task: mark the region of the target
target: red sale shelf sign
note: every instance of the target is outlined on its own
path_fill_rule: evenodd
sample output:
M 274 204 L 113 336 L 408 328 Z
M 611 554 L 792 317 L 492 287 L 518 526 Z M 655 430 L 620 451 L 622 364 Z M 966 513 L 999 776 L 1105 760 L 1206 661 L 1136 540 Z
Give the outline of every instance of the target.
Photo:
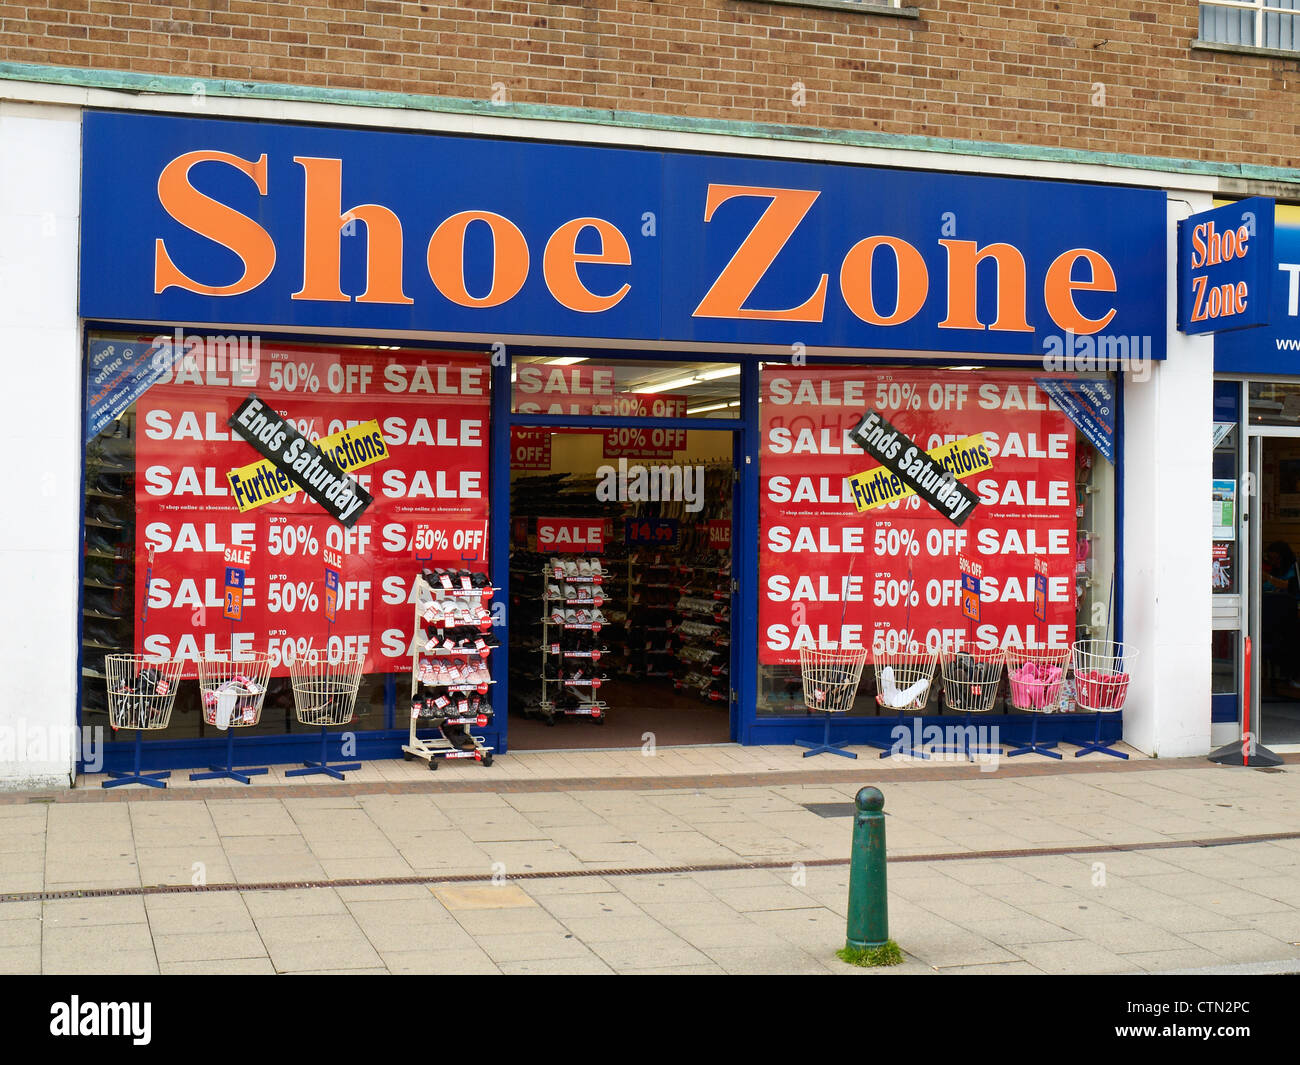
M 800 647 L 915 647 L 919 649 L 1071 642 L 1075 611 L 1074 427 L 1032 380 L 1013 373 L 983 373 L 966 381 L 932 371 L 826 367 L 811 369 L 770 366 L 762 371 L 759 658 L 765 664 L 796 664 Z M 851 430 L 873 409 L 926 452 L 981 434 L 991 465 L 960 482 L 979 495 L 973 512 L 960 529 L 916 494 L 859 513 L 851 478 L 877 465 L 851 437 Z M 959 554 L 980 566 L 977 611 L 963 592 Z M 1034 560 L 1047 568 L 1046 618 L 1034 618 Z
M 444 520 L 434 523 L 422 523 L 414 527 L 410 540 L 413 558 L 417 561 L 462 562 L 478 562 L 486 559 L 487 545 L 487 522 L 483 520 L 462 521 L 452 520 Z
M 605 519 L 556 518 L 538 517 L 537 522 L 537 549 L 541 552 L 572 553 L 580 554 L 603 553 L 605 540 Z

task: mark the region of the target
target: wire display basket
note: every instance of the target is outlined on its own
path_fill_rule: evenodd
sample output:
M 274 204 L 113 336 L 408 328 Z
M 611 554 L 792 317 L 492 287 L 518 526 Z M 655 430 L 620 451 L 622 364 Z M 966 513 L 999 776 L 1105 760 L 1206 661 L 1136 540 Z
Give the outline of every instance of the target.
M 204 719 L 207 724 L 222 729 L 254 726 L 258 724 L 268 685 L 272 666 L 270 654 L 258 652 L 242 656 L 233 660 L 228 656 L 203 657 L 198 662 L 198 673 Z
M 364 655 L 360 653 L 346 654 L 333 658 L 325 654 L 311 651 L 289 663 L 291 681 L 297 718 L 301 724 L 321 727 L 346 724 L 352 721 L 364 664 Z
M 966 713 L 986 713 L 991 711 L 998 694 L 1006 658 L 1003 649 L 981 651 L 945 652 L 941 657 L 941 672 L 945 702 L 950 709 Z
M 1071 648 L 1035 647 L 1011 647 L 1006 650 L 1006 668 L 1012 705 L 1018 710 L 1050 714 L 1056 709 L 1070 664 Z
M 184 663 L 181 659 L 163 660 L 135 654 L 112 654 L 105 657 L 110 724 L 113 729 L 160 730 L 168 727 Z
M 900 651 L 896 652 L 877 652 L 874 656 L 873 666 L 876 683 L 876 700 L 880 706 L 903 713 L 922 710 L 927 704 L 938 657 L 932 652 Z
M 1081 709 L 1097 713 L 1110 713 L 1122 710 L 1126 700 L 1132 672 L 1138 652 L 1129 644 L 1105 640 L 1082 640 L 1072 646 L 1072 661 L 1074 676 L 1076 705 Z
M 847 712 L 854 704 L 867 654 L 866 649 L 816 649 L 800 648 L 800 662 L 804 701 L 809 713 L 821 713 L 825 714 L 823 736 L 820 742 L 802 738 L 794 740 L 797 745 L 808 748 L 804 754 L 804 758 L 823 753 L 831 753 L 852 759 L 857 759 L 856 753 L 841 750 L 849 741 L 830 742 L 831 714 Z
M 800 662 L 805 706 L 812 712 L 841 713 L 848 711 L 854 703 L 867 655 L 867 650 L 814 650 L 800 649 Z

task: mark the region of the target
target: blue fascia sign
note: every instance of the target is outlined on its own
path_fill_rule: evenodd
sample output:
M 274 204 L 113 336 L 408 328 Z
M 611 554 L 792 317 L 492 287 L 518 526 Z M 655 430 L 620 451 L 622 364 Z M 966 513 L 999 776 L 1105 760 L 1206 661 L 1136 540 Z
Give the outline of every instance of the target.
M 1270 215 L 1274 223 L 1274 242 L 1266 289 L 1269 311 L 1266 325 L 1259 328 L 1218 334 L 1215 338 L 1215 369 L 1217 373 L 1235 373 L 1259 375 L 1300 375 L 1300 207 L 1279 204 Z
M 1041 357 L 1066 337 L 1151 337 L 1153 358 L 1165 357 L 1166 197 L 1162 191 L 831 164 L 427 134 L 88 111 L 84 118 L 80 311 L 84 318 L 333 330 L 413 331 L 493 340 L 535 338 L 1008 354 Z
M 1274 240 L 1274 201 L 1260 196 L 1199 213 L 1178 223 L 1178 329 L 1187 334 L 1216 333 L 1265 325 L 1269 322 Z

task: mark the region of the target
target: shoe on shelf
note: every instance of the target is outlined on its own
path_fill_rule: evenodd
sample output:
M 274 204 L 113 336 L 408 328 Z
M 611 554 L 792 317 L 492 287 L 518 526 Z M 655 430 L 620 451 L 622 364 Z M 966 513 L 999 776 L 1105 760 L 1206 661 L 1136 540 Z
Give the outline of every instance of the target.
M 123 634 L 114 632 L 106 626 L 100 625 L 84 625 L 82 632 L 82 643 L 101 648 L 105 648 L 127 652 L 130 640 L 124 639 Z
M 109 504 L 102 501 L 92 506 L 87 506 L 86 519 L 107 526 L 120 529 L 127 523 L 128 516 L 119 513 Z

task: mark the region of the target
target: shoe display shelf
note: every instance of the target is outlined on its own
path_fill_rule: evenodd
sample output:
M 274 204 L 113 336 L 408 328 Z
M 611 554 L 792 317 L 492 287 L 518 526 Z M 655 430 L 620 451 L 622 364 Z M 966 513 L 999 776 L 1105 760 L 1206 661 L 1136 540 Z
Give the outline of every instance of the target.
M 729 673 L 730 655 L 730 617 L 732 590 L 729 552 L 724 559 L 706 551 L 697 562 L 678 565 L 674 571 L 679 582 L 680 594 L 675 606 L 679 620 L 674 628 L 679 641 L 676 657 L 679 665 L 674 687 L 678 690 L 690 692 L 709 702 L 727 702 L 730 695 Z
M 608 651 L 599 634 L 608 622 L 603 610 L 607 603 L 604 591 L 605 575 L 599 558 L 552 559 L 543 572 L 544 594 L 543 600 L 541 654 L 541 694 L 536 710 L 548 725 L 553 725 L 557 716 L 584 716 L 603 726 L 610 706 L 600 698 L 600 687 L 610 679 L 599 664 Z
M 412 647 L 411 710 L 408 741 L 402 748 L 405 760 L 423 759 L 431 771 L 437 769 L 440 760 L 472 759 L 488 767 L 494 762 L 494 749 L 469 732 L 470 726 L 485 727 L 495 717 L 489 696 L 495 682 L 488 668 L 489 657 L 497 642 L 491 634 L 490 600 L 499 589 L 490 586 L 484 574 L 442 570 L 422 573 L 416 580 Z

